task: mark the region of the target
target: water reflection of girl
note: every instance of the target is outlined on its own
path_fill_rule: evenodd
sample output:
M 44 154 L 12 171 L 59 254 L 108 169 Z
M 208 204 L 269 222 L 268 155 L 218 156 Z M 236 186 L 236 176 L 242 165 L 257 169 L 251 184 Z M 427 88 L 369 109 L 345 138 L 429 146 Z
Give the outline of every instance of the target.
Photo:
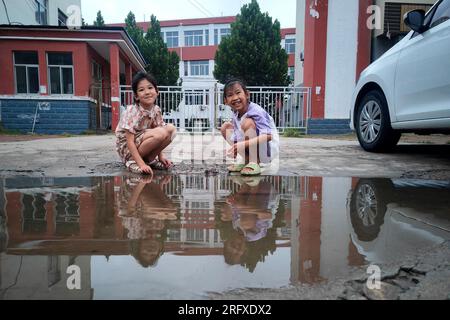
M 241 185 L 240 189 L 233 195 L 228 198 L 225 204 L 222 205 L 219 226 L 221 232 L 221 236 L 224 241 L 224 258 L 226 263 L 232 265 L 239 264 L 246 267 L 251 272 L 253 272 L 258 262 L 263 261 L 268 254 L 274 252 L 276 248 L 276 229 L 272 226 L 277 213 L 279 198 L 269 181 L 261 181 L 262 178 L 256 181 L 252 177 L 252 183 L 248 184 L 239 177 L 236 181 Z
M 119 215 L 122 219 L 123 226 L 128 230 L 127 237 L 131 240 L 130 245 L 130 252 L 143 267 L 155 266 L 159 258 L 163 253 L 167 230 L 166 225 L 166 220 L 177 220 L 176 209 L 172 202 L 165 194 L 163 190 L 163 186 L 171 181 L 171 176 L 166 176 L 155 176 L 156 180 L 154 180 L 150 177 L 141 177 L 133 181 L 128 179 L 124 182 L 120 209 L 119 210 Z

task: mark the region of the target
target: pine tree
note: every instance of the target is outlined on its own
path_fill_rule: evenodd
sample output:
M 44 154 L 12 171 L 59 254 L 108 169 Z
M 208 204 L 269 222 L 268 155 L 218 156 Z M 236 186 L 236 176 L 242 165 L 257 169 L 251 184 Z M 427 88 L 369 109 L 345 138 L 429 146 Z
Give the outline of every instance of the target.
M 139 48 L 142 53 L 142 47 L 144 39 L 143 34 L 143 30 L 139 27 L 138 27 L 136 22 L 135 15 L 130 11 L 127 16 L 125 20 L 125 24 L 126 24 L 125 28 L 127 32 L 131 38 Z
M 98 10 L 96 19 L 93 23 L 94 26 L 101 27 L 105 26 L 105 23 L 100 10 L 99 12 Z
M 273 22 L 271 17 L 266 13 L 261 13 L 260 8 L 256 0 L 252 0 L 251 3 L 245 5 L 241 8 L 241 12 L 237 15 L 236 20 L 231 26 L 231 35 L 223 39 L 220 44 L 216 53 L 214 75 L 223 84 L 229 77 L 238 77 L 242 79 L 250 86 L 283 86 L 289 83 L 287 72 L 288 70 L 288 55 L 281 46 L 280 24 L 277 19 Z
M 150 24 L 144 39 L 141 51 L 148 63 L 146 70 L 154 75 L 160 85 L 175 85 L 179 76 L 179 56 L 174 52 L 169 52 L 167 46 L 161 36 L 161 29 L 160 24 L 156 17 L 152 15 L 150 20 Z

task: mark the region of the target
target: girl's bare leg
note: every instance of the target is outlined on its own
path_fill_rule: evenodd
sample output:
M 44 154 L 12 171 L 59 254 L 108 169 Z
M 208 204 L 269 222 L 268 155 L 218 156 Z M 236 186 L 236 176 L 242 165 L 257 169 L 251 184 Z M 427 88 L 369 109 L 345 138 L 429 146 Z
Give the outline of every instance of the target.
M 231 122 L 225 122 L 221 127 L 221 133 L 224 139 L 231 145 L 235 142 L 231 140 L 233 131 L 233 126 Z
M 241 123 L 241 127 L 244 132 L 245 140 L 248 140 L 256 137 L 257 136 L 256 129 L 256 125 L 253 119 L 249 118 L 247 118 Z M 254 145 L 247 148 L 244 150 L 238 150 L 239 154 L 240 154 L 245 158 L 245 162 L 248 163 L 250 162 L 255 163 L 259 163 L 258 150 L 259 149 L 257 145 Z
M 160 127 L 146 130 L 145 135 L 144 133 L 143 141 L 139 147 L 138 150 L 142 158 L 150 162 L 154 160 L 172 141 L 176 131 L 176 128 L 172 124 L 168 124 L 168 125 L 164 127 Z

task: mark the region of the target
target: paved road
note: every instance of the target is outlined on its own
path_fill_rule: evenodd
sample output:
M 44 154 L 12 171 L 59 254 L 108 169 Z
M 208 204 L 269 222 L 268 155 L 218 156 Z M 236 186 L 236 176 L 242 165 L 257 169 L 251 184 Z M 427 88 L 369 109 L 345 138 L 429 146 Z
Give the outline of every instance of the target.
M 369 177 L 397 177 L 450 179 L 450 144 L 437 145 L 431 144 L 400 144 L 394 153 L 386 154 L 374 154 L 363 151 L 356 141 L 334 140 L 329 139 L 281 138 L 279 174 L 292 174 L 306 176 L 346 176 Z M 115 138 L 112 134 L 102 136 L 85 136 L 27 141 L 4 142 L 0 144 L 0 176 L 22 175 L 37 176 L 69 176 L 112 175 L 124 172 L 115 150 Z M 226 169 L 223 163 L 224 151 L 227 147 L 220 137 L 179 135 L 167 152 L 177 165 L 175 173 L 186 170 L 203 171 L 206 167 L 221 171 Z

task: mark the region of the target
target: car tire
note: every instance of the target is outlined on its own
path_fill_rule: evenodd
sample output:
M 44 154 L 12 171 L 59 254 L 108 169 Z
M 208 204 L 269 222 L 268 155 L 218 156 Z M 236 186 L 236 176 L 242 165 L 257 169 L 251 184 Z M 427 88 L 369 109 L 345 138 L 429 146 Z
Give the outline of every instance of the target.
M 371 152 L 384 152 L 391 151 L 396 145 L 401 137 L 401 133 L 392 129 L 390 122 L 390 117 L 386 99 L 383 93 L 377 90 L 372 90 L 365 95 L 359 104 L 357 110 L 355 127 L 358 139 L 361 146 L 364 150 Z
M 355 233 L 360 241 L 369 242 L 374 240 L 378 237 L 381 227 L 384 223 L 384 219 L 387 209 L 387 204 L 390 203 L 393 192 L 393 185 L 390 179 L 374 178 L 375 179 L 365 178 L 361 178 L 358 182 L 352 193 L 350 204 L 350 216 L 351 224 Z

